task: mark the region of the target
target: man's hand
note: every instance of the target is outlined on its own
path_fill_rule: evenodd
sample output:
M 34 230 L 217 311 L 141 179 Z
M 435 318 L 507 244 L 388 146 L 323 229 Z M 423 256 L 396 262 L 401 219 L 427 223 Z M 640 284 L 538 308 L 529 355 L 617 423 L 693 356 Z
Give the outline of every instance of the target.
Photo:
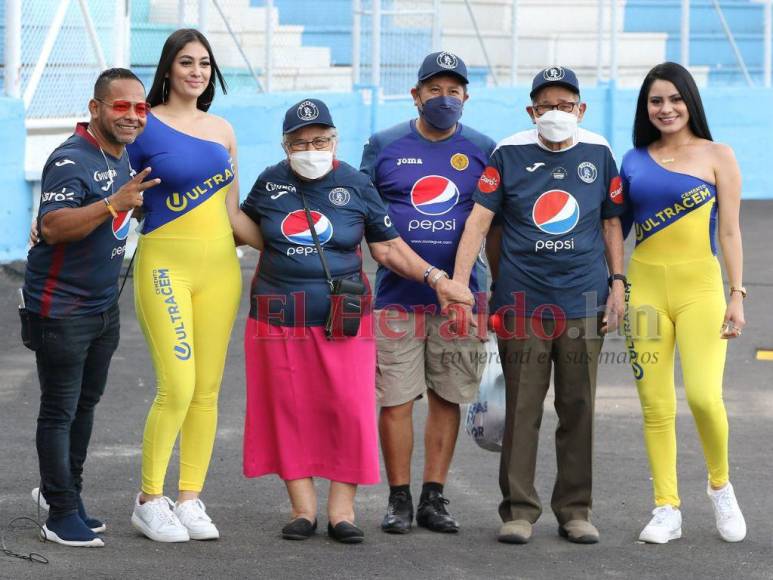
M 435 285 L 435 289 L 442 310 L 445 310 L 451 303 L 459 303 L 466 304 L 470 306 L 474 305 L 474 298 L 468 287 L 456 281 L 443 276 Z
M 36 245 L 40 240 L 38 228 L 38 223 L 37 218 L 33 218 L 30 228 L 29 240 L 29 245 L 32 246 Z
M 143 193 L 144 191 L 157 185 L 161 182 L 158 178 L 143 182 L 151 171 L 151 167 L 147 167 L 137 174 L 117 191 L 109 197 L 110 203 L 116 211 L 123 212 L 143 205 Z
M 451 327 L 459 336 L 464 336 L 473 331 L 477 326 L 477 322 L 474 317 L 472 311 L 472 307 L 474 303 L 474 298 L 471 292 L 467 286 L 457 281 L 444 277 L 437 282 L 435 287 L 441 307 L 441 313 L 447 314 L 451 323 Z
M 614 332 L 620 325 L 625 313 L 625 287 L 622 280 L 614 280 L 606 304 L 605 313 L 602 322 L 601 333 L 606 334 Z

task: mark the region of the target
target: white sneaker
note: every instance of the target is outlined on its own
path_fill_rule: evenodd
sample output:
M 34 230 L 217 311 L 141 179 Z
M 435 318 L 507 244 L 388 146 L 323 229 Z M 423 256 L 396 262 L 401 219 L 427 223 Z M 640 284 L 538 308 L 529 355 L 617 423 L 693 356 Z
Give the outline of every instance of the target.
M 190 541 L 190 535 L 173 511 L 173 502 L 166 496 L 139 504 L 140 493 L 135 500 L 134 510 L 131 519 L 132 525 L 145 536 L 157 542 L 181 542 Z
M 714 490 L 709 486 L 707 488 L 707 493 L 712 501 L 716 522 L 716 526 L 719 533 L 723 540 L 727 542 L 740 542 L 745 538 L 747 529 L 744 517 L 737 502 L 732 485 L 728 482 L 721 490 Z
M 45 511 L 49 511 L 50 507 L 42 493 L 38 487 L 32 489 L 31 495 L 34 502 L 39 506 L 41 510 Z
M 183 526 L 187 529 L 191 539 L 198 540 L 210 540 L 219 538 L 219 531 L 212 522 L 211 518 L 207 515 L 205 506 L 200 499 L 195 499 L 182 502 L 177 502 L 174 507 L 174 512 Z
M 639 541 L 658 544 L 664 544 L 672 540 L 681 538 L 682 534 L 681 526 L 682 524 L 682 518 L 680 510 L 670 505 L 666 505 L 656 508 L 652 511 L 653 517 L 640 534 Z

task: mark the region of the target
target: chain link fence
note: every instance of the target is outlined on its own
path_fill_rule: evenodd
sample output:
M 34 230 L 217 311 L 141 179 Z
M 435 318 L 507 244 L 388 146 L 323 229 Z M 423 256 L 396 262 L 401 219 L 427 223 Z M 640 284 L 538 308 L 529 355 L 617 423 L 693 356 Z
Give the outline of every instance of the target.
M 117 3 L 113 0 L 108 1 L 102 0 L 24 0 L 21 4 L 20 94 L 24 98 L 28 118 L 67 118 L 84 116 L 86 112 L 87 96 L 91 94 L 95 79 L 106 63 L 112 62 L 115 56 L 114 29 Z M 2 15 L 4 23 L 6 6 L 3 4 Z
M 347 7 L 349 0 L 327 0 L 327 12 L 312 9 L 318 3 L 293 0 L 132 0 L 132 65 L 144 80 L 152 77 L 164 41 L 171 32 L 182 27 L 194 27 L 203 31 L 208 38 L 219 66 L 225 77 L 229 94 L 253 94 L 261 92 L 304 90 L 351 90 L 351 69 L 334 62 L 333 54 L 345 29 L 351 27 L 351 14 Z M 331 20 L 338 28 L 328 26 L 325 18 Z
M 416 84 L 416 73 L 423 57 L 436 47 L 439 51 L 439 16 L 437 9 L 440 3 L 432 0 L 362 0 L 353 2 L 354 19 L 353 32 L 353 63 L 356 82 L 363 85 L 378 86 L 384 96 L 405 96 L 409 88 Z M 374 46 L 374 38 L 379 38 L 378 46 Z
M 18 95 L 24 98 L 28 119 L 60 119 L 84 116 L 95 77 L 104 66 L 129 65 L 149 87 L 166 37 L 179 27 L 197 27 L 206 32 L 232 95 L 285 91 L 350 91 L 354 85 L 376 87 L 384 97 L 406 95 L 422 57 L 433 50 L 449 50 L 466 61 L 472 84 L 503 85 L 527 81 L 538 69 L 554 63 L 575 68 L 585 86 L 615 79 L 617 86 L 637 86 L 650 66 L 667 59 L 685 62 L 686 57 L 700 84 L 743 84 L 771 86 L 771 2 L 739 0 L 626 0 L 329 0 L 37 0 L 6 0 L 0 4 L 0 23 L 5 25 L 8 6 L 18 6 L 22 16 L 19 34 L 21 46 L 17 58 Z

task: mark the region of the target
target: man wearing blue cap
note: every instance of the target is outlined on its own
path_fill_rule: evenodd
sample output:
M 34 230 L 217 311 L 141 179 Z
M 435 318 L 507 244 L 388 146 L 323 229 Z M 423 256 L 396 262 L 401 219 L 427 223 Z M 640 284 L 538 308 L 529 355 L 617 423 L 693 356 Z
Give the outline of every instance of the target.
M 475 400 L 485 362 L 484 344 L 476 338 L 452 340 L 442 328 L 449 325 L 441 313 L 436 296 L 428 285 L 406 280 L 381 267 L 377 277 L 377 394 L 380 406 L 379 431 L 390 491 L 387 512 L 381 527 L 387 533 L 409 533 L 415 511 L 410 490 L 413 441 L 413 402 L 426 393 L 428 398 L 423 485 L 416 516 L 418 524 L 435 532 L 456 533 L 460 526 L 447 510 L 448 501 L 443 493 L 461 421 L 459 405 Z M 410 90 L 419 116 L 373 135 L 365 146 L 360 169 L 370 176 L 385 203 L 395 228 L 417 254 L 438 268 L 425 271 L 425 282 L 431 281 L 439 270 L 451 271 L 463 224 L 473 206 L 472 193 L 495 145 L 493 141 L 459 122 L 467 95 L 467 69 L 461 58 L 447 51 L 428 54 L 419 69 L 417 85 Z M 485 272 L 475 272 L 468 283 L 473 293 L 482 289 Z
M 506 421 L 500 467 L 500 483 L 503 499 L 498 510 L 504 523 L 497 538 L 502 542 L 520 544 L 528 542 L 542 509 L 534 484 L 537 446 L 544 401 L 553 371 L 558 428 L 555 435 L 558 469 L 551 505 L 559 523 L 559 534 L 575 543 L 597 543 L 600 535 L 591 522 L 593 416 L 598 358 L 605 333 L 615 330 L 624 309 L 623 242 L 620 218 L 624 208 L 621 181 L 609 146 L 602 136 L 577 128 L 586 110 L 574 71 L 554 65 L 539 72 L 534 79 L 527 112 L 537 129 L 518 133 L 499 143 L 479 181 L 474 197 L 475 205 L 467 221 L 455 262 L 454 279 L 466 285 L 479 249 L 495 217 L 502 226 L 502 246 L 491 304 L 506 383 Z

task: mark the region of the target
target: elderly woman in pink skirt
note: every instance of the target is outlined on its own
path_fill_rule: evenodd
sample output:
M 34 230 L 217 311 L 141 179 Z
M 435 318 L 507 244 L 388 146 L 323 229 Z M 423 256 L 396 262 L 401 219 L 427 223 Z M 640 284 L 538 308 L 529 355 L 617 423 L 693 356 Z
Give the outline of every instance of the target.
M 429 285 L 451 301 L 473 303 L 470 291 L 416 255 L 396 233 L 377 192 L 366 175 L 335 158 L 337 133 L 327 106 L 318 99 L 305 99 L 287 110 L 283 126 L 283 148 L 287 157 L 261 173 L 241 208 L 232 207 L 230 213 L 235 235 L 240 241 L 262 250 L 251 288 L 251 307 L 244 338 L 247 382 L 247 405 L 244 438 L 244 473 L 248 478 L 277 473 L 286 484 L 292 507 L 292 520 L 282 529 L 283 538 L 297 540 L 310 538 L 317 529 L 317 501 L 313 478 L 320 477 L 331 481 L 327 508 L 329 536 L 343 543 L 360 543 L 365 535 L 354 523 L 354 500 L 358 484 L 374 484 L 379 481 L 375 389 L 375 345 L 370 302 L 370 286 L 362 268 L 360 245 L 364 235 L 374 260 L 404 277 Z M 345 295 L 331 295 L 331 287 L 343 286 Z

